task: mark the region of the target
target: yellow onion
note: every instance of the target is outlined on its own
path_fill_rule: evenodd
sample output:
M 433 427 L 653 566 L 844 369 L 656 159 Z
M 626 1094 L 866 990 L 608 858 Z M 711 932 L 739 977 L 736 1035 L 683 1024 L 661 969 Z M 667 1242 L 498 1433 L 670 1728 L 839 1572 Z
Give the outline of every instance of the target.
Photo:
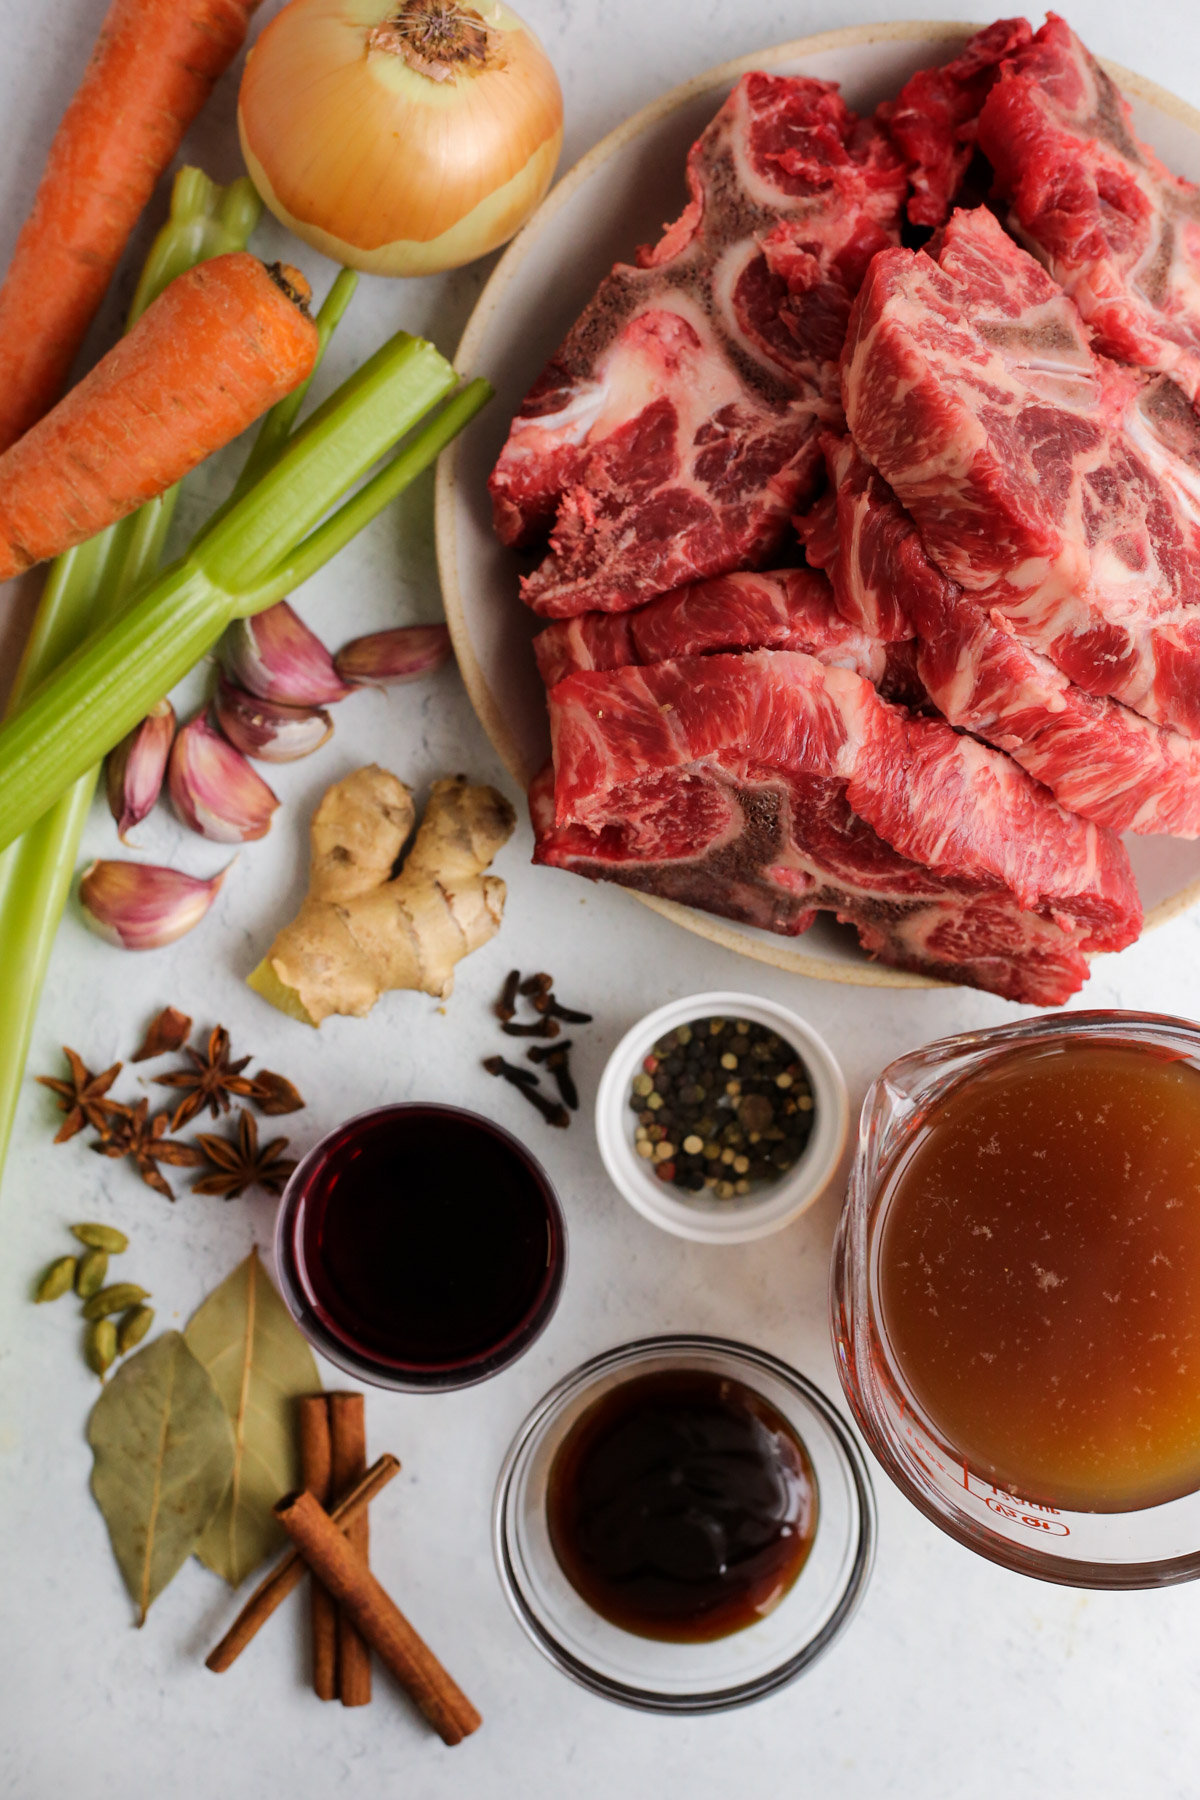
M 549 186 L 562 142 L 562 98 L 557 78 L 534 33 L 500 0 L 481 0 L 477 8 L 460 0 L 292 0 L 260 35 L 241 82 L 238 117 L 242 149 L 253 182 L 269 209 L 301 239 L 349 267 L 392 276 L 433 273 L 469 262 L 509 239 L 534 210 Z

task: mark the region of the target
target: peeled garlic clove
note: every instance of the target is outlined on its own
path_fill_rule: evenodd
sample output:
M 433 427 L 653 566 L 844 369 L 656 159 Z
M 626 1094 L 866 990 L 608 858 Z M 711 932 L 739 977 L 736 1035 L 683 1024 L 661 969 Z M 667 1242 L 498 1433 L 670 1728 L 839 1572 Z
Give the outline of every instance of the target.
M 213 706 L 215 719 L 227 739 L 244 755 L 272 762 L 288 762 L 307 756 L 326 742 L 334 730 L 330 714 L 321 708 L 288 706 L 252 695 L 222 674 Z
M 174 808 L 183 822 L 196 831 L 219 842 L 242 842 L 262 838 L 266 833 L 279 800 L 242 754 L 213 728 L 201 713 L 179 732 L 172 747 L 168 770 L 168 788 Z
M 324 645 L 284 600 L 251 618 L 236 621 L 227 632 L 221 646 L 221 660 L 228 677 L 255 696 L 293 706 L 319 706 L 334 703 L 346 697 L 353 690 L 338 674 L 331 657 Z
M 426 625 L 390 629 L 360 637 L 343 646 L 334 657 L 335 668 L 345 681 L 353 684 L 406 682 L 425 676 L 440 666 L 451 654 L 450 634 L 446 625 Z
M 176 716 L 170 701 L 163 699 L 110 753 L 106 762 L 106 778 L 108 802 L 123 842 L 129 830 L 147 816 L 159 796 L 176 727 Z
M 208 880 L 192 877 L 164 866 L 116 860 L 96 860 L 83 872 L 78 893 L 85 918 L 91 929 L 111 944 L 133 950 L 146 950 L 169 944 L 189 932 L 207 913 L 222 885 L 227 869 Z

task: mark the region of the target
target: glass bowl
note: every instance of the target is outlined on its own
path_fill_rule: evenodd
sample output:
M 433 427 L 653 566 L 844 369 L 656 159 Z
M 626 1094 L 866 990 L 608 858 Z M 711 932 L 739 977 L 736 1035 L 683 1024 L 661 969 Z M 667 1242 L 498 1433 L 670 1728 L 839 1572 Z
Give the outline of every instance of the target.
M 280 1200 L 275 1230 L 275 1263 L 281 1294 L 296 1324 L 321 1355 L 351 1375 L 373 1385 L 408 1392 L 446 1391 L 469 1386 L 491 1377 L 523 1355 L 546 1328 L 558 1305 L 567 1268 L 567 1226 L 553 1186 L 540 1163 L 518 1138 L 482 1115 L 449 1105 L 406 1103 L 373 1109 L 346 1120 L 316 1144 L 295 1169 Z M 455 1360 L 419 1363 L 391 1358 L 357 1339 L 323 1304 L 305 1265 L 305 1208 L 332 1159 L 353 1149 L 398 1116 L 427 1119 L 445 1127 L 450 1143 L 466 1134 L 483 1134 L 518 1163 L 534 1184 L 546 1212 L 546 1270 L 528 1307 L 497 1342 Z M 428 1203 L 431 1208 L 443 1204 L 443 1196 L 432 1192 Z
M 631 1342 L 594 1358 L 570 1374 L 546 1395 L 521 1426 L 500 1471 L 493 1513 L 493 1543 L 501 1584 L 518 1620 L 532 1641 L 563 1673 L 605 1698 L 646 1711 L 697 1715 L 747 1704 L 793 1681 L 834 1643 L 855 1613 L 872 1569 L 875 1540 L 875 1506 L 866 1462 L 845 1425 L 821 1391 L 783 1362 L 745 1345 L 704 1336 L 672 1335 Z M 600 1396 L 631 1377 L 664 1370 L 702 1370 L 737 1379 L 766 1398 L 792 1424 L 808 1452 L 817 1480 L 818 1520 L 811 1552 L 793 1586 L 775 1609 L 750 1627 L 708 1643 L 662 1642 L 627 1632 L 596 1614 L 569 1583 L 552 1550 L 546 1518 L 547 1478 L 556 1453 L 577 1418 Z
M 835 1240 L 831 1274 L 831 1325 L 841 1384 L 863 1436 L 888 1475 L 925 1516 L 964 1546 L 1009 1569 L 1052 1582 L 1092 1589 L 1135 1589 L 1192 1580 L 1200 1574 L 1200 1492 L 1129 1512 L 1074 1512 L 1027 1501 L 977 1475 L 925 1419 L 890 1354 L 876 1304 L 878 1251 L 891 1171 L 929 1114 L 955 1084 L 1016 1047 L 1097 1040 L 1147 1047 L 1200 1068 L 1200 1027 L 1181 1019 L 1133 1012 L 1096 1011 L 1053 1014 L 941 1040 L 894 1062 L 879 1075 L 864 1100 L 849 1190 Z

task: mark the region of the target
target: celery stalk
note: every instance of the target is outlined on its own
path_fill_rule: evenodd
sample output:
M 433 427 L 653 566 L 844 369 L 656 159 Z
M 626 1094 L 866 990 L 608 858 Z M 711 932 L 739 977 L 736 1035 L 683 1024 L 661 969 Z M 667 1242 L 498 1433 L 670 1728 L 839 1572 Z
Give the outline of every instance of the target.
M 248 490 L 282 450 L 289 438 L 301 406 L 314 378 L 311 374 L 305 381 L 276 404 L 266 416 L 233 491 L 231 501 L 236 502 Z M 360 278 L 354 270 L 341 269 L 316 316 L 319 343 L 318 362 L 352 299 Z
M 213 587 L 231 594 L 262 579 L 354 484 L 456 385 L 453 367 L 428 343 L 402 332 L 395 335 L 305 422 L 273 465 L 214 528 L 206 528 L 190 554 Z
M 78 848 L 100 771 L 88 769 L 26 833 L 0 853 L 0 1170 L 4 1161 L 37 1006 L 52 947 L 72 881 Z M 156 568 L 176 500 L 174 490 L 57 560 L 50 569 L 8 705 L 14 709 L 82 641 L 89 629 L 115 609 Z M 262 209 L 250 182 L 244 178 L 223 189 L 197 169 L 184 168 L 175 179 L 169 218 L 153 245 L 128 315 L 130 326 L 165 284 L 186 268 L 215 255 L 244 247 Z
M 401 332 L 313 414 L 266 473 L 212 528 L 201 532 L 186 555 L 135 596 L 117 620 L 85 641 L 0 731 L 0 846 L 29 827 L 79 774 L 109 750 L 215 641 L 231 620 L 263 609 L 320 567 L 361 526 L 430 464 L 456 430 L 491 396 L 486 382 L 471 383 L 441 417 L 426 425 L 391 465 L 321 528 L 322 517 L 454 383 L 454 371 L 431 346 Z
M 486 381 L 476 378 L 456 393 L 429 424 L 406 445 L 330 517 L 323 522 L 272 570 L 264 589 L 265 600 L 256 593 L 243 595 L 238 611 L 242 617 L 257 612 L 308 580 L 416 478 L 483 407 L 494 392 Z

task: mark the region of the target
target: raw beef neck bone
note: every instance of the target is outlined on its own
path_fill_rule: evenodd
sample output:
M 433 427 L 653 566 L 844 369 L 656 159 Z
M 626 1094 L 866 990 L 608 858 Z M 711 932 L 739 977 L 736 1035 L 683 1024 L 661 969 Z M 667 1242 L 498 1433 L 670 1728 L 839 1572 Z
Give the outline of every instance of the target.
M 523 404 L 490 481 L 497 532 L 508 545 L 532 542 L 551 527 L 549 553 L 521 586 L 526 603 L 549 617 L 627 609 L 689 581 L 765 562 L 781 540 L 790 513 L 808 497 L 819 474 L 818 430 L 841 418 L 836 369 L 852 297 L 874 250 L 895 241 L 907 181 L 901 161 L 880 131 L 853 116 L 832 86 L 802 77 L 744 76 L 688 155 L 689 205 L 637 267 L 619 264 L 605 280 Z
M 866 948 L 886 960 L 1039 1004 L 1059 1004 L 1087 978 L 1086 951 L 1118 948 L 1136 936 L 1142 917 L 1126 855 L 1117 838 L 1066 813 L 1014 763 L 933 719 L 917 719 L 883 701 L 863 678 L 795 653 L 708 657 L 571 676 L 550 691 L 556 774 L 535 784 L 536 860 L 629 885 L 792 936 L 808 928 L 817 909 L 853 921 Z
M 874 629 L 861 627 L 839 611 L 829 579 L 812 567 L 766 572 L 743 572 L 685 586 L 624 614 L 589 613 L 550 624 L 533 641 L 539 669 L 548 688 L 572 673 L 675 660 L 685 657 L 746 650 L 779 649 L 803 652 L 830 666 L 852 669 L 886 696 L 920 705 L 925 697 L 916 680 L 908 645 L 885 643 Z
M 997 196 L 1010 204 L 1009 227 L 1036 252 L 1054 278 L 1078 305 L 1097 350 L 1121 362 L 1170 375 L 1192 402 L 1200 395 L 1200 188 L 1170 171 L 1134 131 L 1131 108 L 1120 91 L 1062 18 L 1052 13 L 1032 41 L 1013 48 L 983 106 L 978 123 L 979 143 L 994 169 Z
M 887 648 L 893 664 L 901 646 L 911 655 L 910 691 L 919 689 L 949 722 L 1008 752 L 1070 811 L 1116 831 L 1200 836 L 1200 742 L 1150 722 L 1113 700 L 1084 693 L 1046 657 L 1024 645 L 1004 620 L 933 567 L 914 523 L 878 473 L 867 464 L 848 437 L 824 439 L 829 485 L 818 506 L 796 522 L 811 560 L 827 571 L 846 625 Z
M 843 400 L 854 441 L 911 514 L 933 563 L 1088 693 L 1116 698 L 1157 723 L 1200 736 L 1200 428 L 1169 389 L 1092 353 L 1077 310 L 1034 259 L 1011 240 L 987 209 L 956 213 L 929 253 L 890 249 L 875 257 L 852 314 L 842 366 Z

